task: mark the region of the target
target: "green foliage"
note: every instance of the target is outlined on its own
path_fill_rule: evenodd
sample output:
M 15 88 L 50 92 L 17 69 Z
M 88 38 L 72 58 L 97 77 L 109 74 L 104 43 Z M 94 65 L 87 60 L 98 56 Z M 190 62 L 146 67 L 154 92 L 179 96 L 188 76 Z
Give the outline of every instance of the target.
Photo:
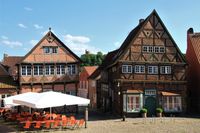
M 140 111 L 140 113 L 147 113 L 147 109 L 146 108 L 142 108 Z
M 82 66 L 97 66 L 101 65 L 103 60 L 105 56 L 102 52 L 97 52 L 97 54 L 93 54 L 87 53 L 80 56 L 82 57 L 80 57 L 83 62 L 81 65 Z
M 161 108 L 156 108 L 156 112 L 158 113 L 162 113 L 163 111 L 163 109 Z

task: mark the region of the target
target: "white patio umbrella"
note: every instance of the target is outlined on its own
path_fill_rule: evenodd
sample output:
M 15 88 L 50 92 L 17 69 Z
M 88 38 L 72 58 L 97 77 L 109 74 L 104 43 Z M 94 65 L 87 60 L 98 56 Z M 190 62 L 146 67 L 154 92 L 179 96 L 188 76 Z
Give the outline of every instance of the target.
M 8 107 L 17 106 L 21 104 L 14 103 L 13 100 L 13 99 L 18 98 L 28 98 L 38 94 L 39 93 L 32 92 L 29 92 L 25 93 L 19 94 L 5 98 L 4 97 L 4 101 L 5 107 Z
M 33 95 L 30 97 L 17 97 L 13 99 L 13 102 L 16 104 L 24 105 L 33 108 L 44 108 L 55 107 L 67 105 L 85 105 L 87 106 L 90 102 L 90 100 L 88 99 L 83 98 L 76 96 L 74 96 L 57 92 L 49 91 L 48 92 L 38 93 L 38 95 Z

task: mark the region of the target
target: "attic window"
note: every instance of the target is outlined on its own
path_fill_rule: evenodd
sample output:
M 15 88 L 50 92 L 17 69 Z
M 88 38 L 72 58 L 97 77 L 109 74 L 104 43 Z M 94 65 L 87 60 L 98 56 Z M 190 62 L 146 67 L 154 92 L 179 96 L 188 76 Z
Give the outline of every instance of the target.
M 58 53 L 58 49 L 59 48 L 50 46 L 46 46 L 42 48 L 44 49 L 43 50 L 45 54 L 49 54 L 54 53 L 52 54 Z

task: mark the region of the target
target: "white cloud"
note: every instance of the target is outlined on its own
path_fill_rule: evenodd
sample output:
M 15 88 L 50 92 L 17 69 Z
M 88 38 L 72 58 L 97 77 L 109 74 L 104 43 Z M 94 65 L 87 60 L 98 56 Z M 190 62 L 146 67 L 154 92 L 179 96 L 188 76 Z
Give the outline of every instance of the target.
M 83 36 L 73 36 L 69 34 L 65 35 L 63 35 L 63 38 L 66 45 L 68 47 L 75 53 L 79 55 L 84 54 L 85 52 L 85 50 L 87 50 L 91 52 L 92 53 L 97 53 L 98 51 L 102 51 L 101 50 L 95 47 L 88 44 L 86 44 L 90 42 L 90 38 Z
M 7 36 L 2 35 L 1 38 L 5 40 L 9 39 L 8 38 Z
M 38 40 L 30 40 L 29 43 L 33 45 L 31 46 L 35 46 L 38 42 Z
M 32 8 L 28 7 L 25 7 L 23 8 L 27 11 L 32 11 Z
M 3 40 L 2 39 L 1 43 L 10 47 L 11 48 L 17 47 L 21 47 L 23 44 L 21 42 L 17 41 Z
M 37 29 L 42 29 L 44 27 L 37 24 L 34 24 L 34 27 Z
M 19 23 L 18 26 L 22 28 L 27 28 L 27 26 L 23 25 L 25 24 Z
M 83 44 L 88 43 L 90 42 L 90 38 L 83 36 L 73 36 L 69 34 L 63 36 L 65 40 L 65 41 L 71 43 L 69 42 L 75 43 L 79 43 Z

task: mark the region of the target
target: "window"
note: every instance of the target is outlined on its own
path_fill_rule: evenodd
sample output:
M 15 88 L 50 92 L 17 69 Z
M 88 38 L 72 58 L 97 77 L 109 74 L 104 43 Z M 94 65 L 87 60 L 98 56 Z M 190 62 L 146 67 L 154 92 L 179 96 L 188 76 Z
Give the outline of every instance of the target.
M 163 74 L 171 74 L 171 66 L 161 66 L 160 69 L 160 73 Z
M 143 52 L 148 52 L 148 46 L 143 46 Z
M 132 65 L 122 65 L 122 73 L 132 73 Z
M 44 47 L 44 53 L 50 53 L 50 47 Z
M 165 51 L 165 47 L 161 46 L 143 46 L 143 52 L 150 53 L 164 53 Z
M 139 112 L 142 106 L 141 103 L 142 103 L 141 99 L 143 99 L 139 96 L 141 95 L 138 95 L 134 94 L 136 95 L 124 94 L 123 97 L 123 102 L 124 100 L 123 106 L 123 110 L 126 112 Z
M 31 75 L 32 73 L 31 65 L 23 65 L 21 68 L 21 75 Z
M 22 66 L 21 69 L 21 75 L 26 75 L 26 66 Z
M 59 65 L 55 66 L 57 67 L 57 75 L 64 75 L 65 73 L 65 65 Z
M 148 66 L 148 73 L 151 74 L 158 74 L 158 66 Z
M 169 112 L 178 112 L 182 111 L 182 106 L 181 97 L 179 96 L 165 96 L 164 95 L 163 100 L 164 111 Z
M 58 53 L 58 48 L 56 47 L 49 46 L 45 46 L 44 48 L 43 46 L 44 53 L 50 54 L 51 53 Z
M 43 66 L 41 65 L 35 65 L 34 68 L 34 75 L 43 75 Z
M 143 65 L 135 65 L 135 73 L 145 73 L 145 66 Z
M 73 65 L 68 65 L 68 74 L 72 75 L 75 74 L 76 74 L 76 68 L 75 64 L 71 64 Z
M 52 65 L 50 65 L 50 74 L 53 75 L 54 75 L 54 66 Z
M 160 47 L 160 53 L 165 53 L 165 47 Z
M 161 52 L 160 51 L 160 48 L 157 46 L 154 47 L 154 52 L 157 53 Z
M 57 52 L 57 47 L 52 47 L 52 53 L 57 53 L 58 51 Z
M 46 75 L 50 75 L 50 67 L 51 66 L 47 65 L 45 67 L 45 73 Z

